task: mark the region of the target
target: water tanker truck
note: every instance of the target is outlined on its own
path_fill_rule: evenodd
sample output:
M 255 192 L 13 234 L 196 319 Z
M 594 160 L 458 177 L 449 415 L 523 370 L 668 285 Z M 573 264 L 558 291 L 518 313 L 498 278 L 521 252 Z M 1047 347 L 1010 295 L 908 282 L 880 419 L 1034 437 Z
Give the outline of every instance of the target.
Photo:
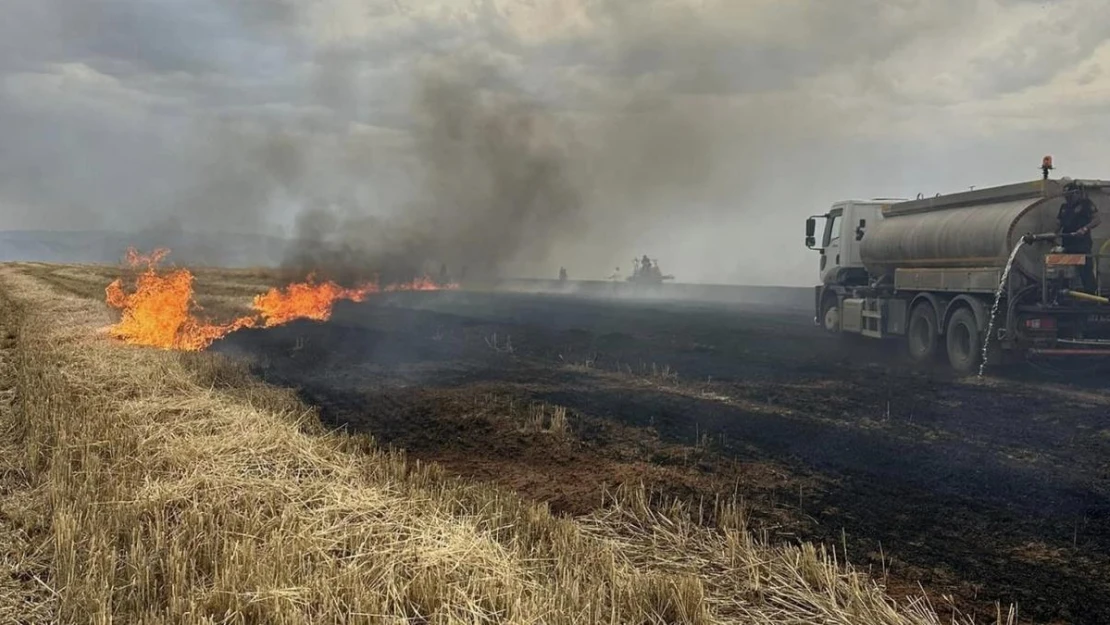
M 1110 355 L 1110 300 L 1101 296 L 1110 285 L 1110 274 L 1100 261 L 1109 235 L 1105 222 L 1093 231 L 1093 263 L 1099 288 L 1093 293 L 1085 291 L 1078 273 L 1088 256 L 1062 253 L 1057 217 L 1068 181 L 1078 185 L 1103 216 L 1110 212 L 1110 181 L 1049 179 L 1050 160 L 1046 157 L 1045 178 L 1034 181 L 911 200 L 879 198 L 836 202 L 826 214 L 810 217 L 806 223 L 806 246 L 820 253 L 820 283 L 815 290 L 815 323 L 834 334 L 902 342 L 910 359 L 921 363 L 945 356 L 953 369 L 963 375 L 979 370 L 985 351 L 990 362 L 1033 354 L 1072 358 Z M 818 221 L 824 221 L 820 242 L 816 236 Z

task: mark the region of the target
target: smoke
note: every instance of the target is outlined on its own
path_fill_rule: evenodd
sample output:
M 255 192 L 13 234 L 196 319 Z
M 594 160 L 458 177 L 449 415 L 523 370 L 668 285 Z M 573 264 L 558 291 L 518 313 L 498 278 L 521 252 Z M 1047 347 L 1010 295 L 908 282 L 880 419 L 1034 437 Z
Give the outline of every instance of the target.
M 716 69 L 712 53 L 693 44 L 698 35 L 688 30 L 679 34 L 622 22 L 604 48 L 587 52 L 605 61 L 613 83 L 623 83 L 617 97 L 572 74 L 559 79 L 565 90 L 534 88 L 537 81 L 491 54 L 469 50 L 426 59 L 412 68 L 416 90 L 408 113 L 414 183 L 410 199 L 394 207 L 365 207 L 356 202 L 315 202 L 297 217 L 294 242 L 284 264 L 293 273 L 315 273 L 343 279 L 364 279 L 377 274 L 386 279 L 406 279 L 446 267 L 450 276 L 482 279 L 527 274 L 552 275 L 563 265 L 579 276 L 608 274 L 621 260 L 644 253 L 643 240 L 697 214 L 714 192 L 708 183 L 720 172 L 721 141 L 726 140 L 720 116 L 712 109 L 677 97 L 671 92 L 695 84 L 702 91 L 727 89 L 727 81 Z M 325 68 L 329 94 L 342 93 L 340 75 L 354 65 L 347 56 L 342 64 Z M 661 72 L 665 80 L 639 81 L 636 73 Z M 642 57 L 646 66 L 630 73 L 627 66 Z
M 645 12 L 613 0 L 585 3 L 589 32 L 532 41 L 515 30 L 514 16 L 484 3 L 463 29 L 445 25 L 442 19 L 372 2 L 385 21 L 409 24 L 374 39 L 355 18 L 320 29 L 312 21 L 327 12 L 290 0 L 273 3 L 250 1 L 185 22 L 199 39 L 172 38 L 176 47 L 158 52 L 153 44 L 176 24 L 169 6 L 139 14 L 131 28 L 144 32 L 141 62 L 66 66 L 60 76 L 77 87 L 59 115 L 86 110 L 93 95 L 97 113 L 112 114 L 117 101 L 127 102 L 107 134 L 134 140 L 95 141 L 114 157 L 96 161 L 88 183 L 69 184 L 64 200 L 84 210 L 58 208 L 57 222 L 72 225 L 69 213 L 98 216 L 98 227 L 132 231 L 137 244 L 171 246 L 177 263 L 268 264 L 275 254 L 290 274 L 315 274 L 344 280 L 405 279 L 446 268 L 451 277 L 554 276 L 562 265 L 575 277 L 601 277 L 644 253 L 660 257 L 668 274 L 677 255 L 666 247 L 694 224 L 712 224 L 721 205 L 735 200 L 720 184 L 722 163 L 730 160 L 746 178 L 756 174 L 736 153 L 738 121 L 714 102 L 736 86 L 721 66 L 727 36 L 712 16 L 654 1 Z M 89 59 L 126 56 L 112 41 L 58 40 Z M 29 112 L 54 83 L 51 75 L 28 74 L 17 81 Z M 287 249 L 227 237 L 288 235 Z M 63 13 L 68 0 L 50 0 L 56 12 Z M 385 51 L 407 51 L 384 63 Z
M 1098 71 L 1105 62 L 1099 19 L 1110 5 L 1083 0 L 1044 6 L 1011 0 L 912 2 L 813 3 L 796 0 L 480 0 L 201 0 L 189 3 L 134 0 L 8 0 L 10 18 L 0 28 L 0 195 L 5 229 L 80 230 L 92 239 L 125 232 L 137 245 L 170 244 L 179 262 L 278 264 L 303 272 L 316 264 L 343 275 L 436 273 L 444 262 L 451 273 L 554 276 L 563 265 L 573 278 L 602 277 L 646 252 L 679 280 L 809 283 L 816 263 L 799 239 L 801 220 L 843 197 L 908 196 L 1012 180 L 1047 151 L 1096 177 L 1106 154 L 1089 130 L 1105 109 Z M 229 234 L 294 238 L 288 249 L 227 238 Z M 1036 37 L 1070 24 L 1080 24 L 1073 37 Z M 1030 115 L 1043 122 L 1028 133 Z M 116 257 L 114 238 L 103 254 Z
M 417 196 L 386 217 L 362 214 L 352 205 L 335 207 L 313 206 L 301 214 L 296 222 L 296 240 L 285 266 L 346 279 L 367 277 L 368 273 L 380 274 L 383 279 L 402 279 L 446 265 L 456 278 L 465 270 L 470 278 L 492 277 L 511 262 L 546 262 L 556 241 L 583 227 L 583 193 L 573 165 L 583 151 L 568 128 L 542 103 L 518 91 L 496 92 L 475 88 L 491 68 L 476 65 L 461 67 L 437 66 L 423 69 L 413 111 L 413 152 L 419 169 Z

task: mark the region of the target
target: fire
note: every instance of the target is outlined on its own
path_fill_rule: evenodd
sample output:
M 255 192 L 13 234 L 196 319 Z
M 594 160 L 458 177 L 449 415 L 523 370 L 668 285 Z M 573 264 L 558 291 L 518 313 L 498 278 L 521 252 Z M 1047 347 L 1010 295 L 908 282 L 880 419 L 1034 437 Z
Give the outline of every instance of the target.
M 255 297 L 253 307 L 262 318 L 264 327 L 272 327 L 302 318 L 324 321 L 330 318 L 331 311 L 336 301 L 341 300 L 364 301 L 367 295 L 378 291 L 377 284 L 369 284 L 353 289 L 346 289 L 330 281 L 317 284 L 311 276 L 306 282 L 290 284 L 283 289 L 274 288 L 266 293 Z
M 194 312 L 199 310 L 192 297 L 194 276 L 187 269 L 178 269 L 159 276 L 155 266 L 170 252 L 160 248 L 146 257 L 129 249 L 127 261 L 133 269 L 146 264 L 146 269 L 138 276 L 134 291 L 130 293 L 124 291 L 121 278 L 114 281 L 106 288 L 106 298 L 109 305 L 122 311 L 121 321 L 109 330 L 113 336 L 129 343 L 191 351 L 203 349 L 217 339 L 233 331 L 254 325 L 253 317 L 243 317 L 226 324 L 213 324 L 202 322 Z
M 200 308 L 193 299 L 193 273 L 182 268 L 160 273 L 156 267 L 170 251 L 161 248 L 146 256 L 132 249 L 127 253 L 127 264 L 133 268 L 144 268 L 131 292 L 124 291 L 122 278 L 115 280 L 106 289 L 106 300 L 109 306 L 121 311 L 121 320 L 109 330 L 112 336 L 132 344 L 190 351 L 203 350 L 216 340 L 239 329 L 255 327 L 275 327 L 298 319 L 329 320 L 336 301 L 345 300 L 363 302 L 369 295 L 383 291 L 427 291 L 445 289 L 458 289 L 458 285 L 439 285 L 427 276 L 405 283 L 388 285 L 383 289 L 376 283 L 368 283 L 355 288 L 344 288 L 331 281 L 318 282 L 311 276 L 304 282 L 290 284 L 282 288 L 274 288 L 253 298 L 253 313 L 222 324 L 204 321 L 198 317 Z
M 383 290 L 387 292 L 402 291 L 431 291 L 447 289 L 449 290 L 458 289 L 458 284 L 453 284 L 441 285 L 436 282 L 430 277 L 426 275 L 410 282 L 387 285 Z

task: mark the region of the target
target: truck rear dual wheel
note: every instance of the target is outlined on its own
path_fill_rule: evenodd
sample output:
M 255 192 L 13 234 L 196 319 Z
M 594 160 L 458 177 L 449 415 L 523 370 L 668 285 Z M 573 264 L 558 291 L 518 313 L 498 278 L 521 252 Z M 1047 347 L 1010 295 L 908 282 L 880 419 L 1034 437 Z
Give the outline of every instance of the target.
M 909 319 L 907 330 L 907 347 L 909 358 L 916 363 L 923 363 L 935 359 L 938 353 L 939 345 L 939 331 L 937 317 L 932 305 L 927 303 L 920 303 L 912 309 Z
M 967 308 L 960 308 L 953 313 L 948 322 L 946 332 L 946 348 L 951 367 L 958 373 L 966 375 L 976 372 L 980 364 L 982 355 L 982 335 L 976 318 L 973 312 Z

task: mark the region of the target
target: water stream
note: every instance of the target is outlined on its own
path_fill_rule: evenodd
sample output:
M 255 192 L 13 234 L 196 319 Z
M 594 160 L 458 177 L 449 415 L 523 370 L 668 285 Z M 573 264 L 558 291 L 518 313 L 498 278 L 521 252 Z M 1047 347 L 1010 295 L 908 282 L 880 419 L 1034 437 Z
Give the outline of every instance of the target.
M 1019 251 L 1025 243 L 1020 239 L 1013 249 L 1007 261 L 998 286 L 995 293 L 994 302 L 991 309 L 986 336 L 984 337 L 982 349 L 981 360 L 978 377 L 982 378 L 987 362 L 988 349 L 990 342 L 993 337 L 993 330 L 1002 294 L 1008 283 L 1008 279 L 1013 264 Z

